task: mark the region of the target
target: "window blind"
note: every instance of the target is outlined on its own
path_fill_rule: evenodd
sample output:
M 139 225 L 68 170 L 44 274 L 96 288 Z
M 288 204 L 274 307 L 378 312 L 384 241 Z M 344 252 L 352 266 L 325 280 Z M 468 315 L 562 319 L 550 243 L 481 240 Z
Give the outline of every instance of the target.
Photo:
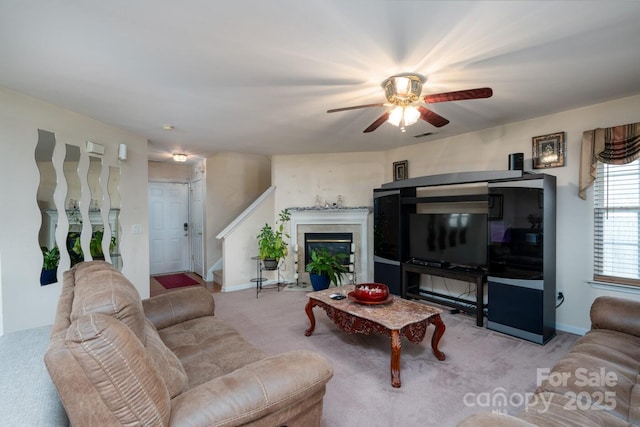
M 640 286 L 640 159 L 627 164 L 615 165 L 598 162 L 597 169 L 597 178 L 594 190 L 594 279 L 601 281 L 634 285 Z

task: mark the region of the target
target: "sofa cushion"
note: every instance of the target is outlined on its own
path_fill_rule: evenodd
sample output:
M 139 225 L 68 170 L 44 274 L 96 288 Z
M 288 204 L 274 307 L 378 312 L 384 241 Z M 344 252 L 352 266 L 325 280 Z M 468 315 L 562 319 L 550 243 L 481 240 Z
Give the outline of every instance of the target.
M 126 326 L 119 321 L 107 315 L 94 313 L 78 317 L 71 325 L 67 332 L 66 342 L 70 352 L 103 401 L 121 425 L 135 425 L 156 426 L 167 425 L 170 415 L 170 401 L 168 391 L 141 343 Z
M 550 392 L 576 399 L 575 405 L 579 407 L 599 407 L 591 412 L 609 412 L 623 420 L 628 420 L 631 391 L 636 381 L 637 372 L 626 366 L 616 364 L 608 360 L 597 357 L 590 354 L 571 352 L 552 368 L 553 375 L 543 382 L 536 392 Z
M 144 332 L 145 318 L 140 296 L 134 286 L 116 269 L 112 265 L 105 262 L 94 261 L 89 263 L 78 263 L 73 268 L 75 277 L 74 296 L 70 318 L 71 322 L 88 313 L 100 313 L 112 316 L 121 321 L 131 329 L 140 340 L 144 343 Z
M 211 293 L 203 287 L 189 287 L 176 290 L 169 293 L 161 294 L 142 301 L 143 306 L 146 317 L 150 319 L 157 329 L 162 329 L 189 320 L 205 316 L 213 316 L 215 313 L 215 303 Z
M 234 328 L 225 322 L 212 316 L 197 318 L 170 327 L 158 330 L 160 337 L 170 350 L 174 352 L 181 362 L 189 379 L 189 387 L 192 388 L 209 380 L 234 371 L 241 367 L 262 359 L 266 357 L 265 353 L 249 344 Z
M 611 413 L 605 410 L 590 407 L 577 402 L 570 396 L 558 393 L 542 392 L 533 396 L 527 405 L 525 409 L 518 414 L 518 418 L 529 422 L 539 427 L 554 427 L 558 426 L 569 427 L 600 427 L 605 426 L 609 427 L 628 426 L 627 422 Z
M 177 357 L 162 341 L 156 329 L 150 320 L 146 319 L 145 326 L 145 347 L 149 354 L 152 363 L 161 377 L 169 392 L 170 398 L 177 396 L 189 388 L 189 381 L 186 373 L 181 363 Z
M 594 357 L 608 361 L 629 371 L 631 375 L 640 372 L 640 338 L 619 332 L 607 330 L 593 330 L 577 340 L 570 352 L 571 353 L 582 353 L 590 355 Z

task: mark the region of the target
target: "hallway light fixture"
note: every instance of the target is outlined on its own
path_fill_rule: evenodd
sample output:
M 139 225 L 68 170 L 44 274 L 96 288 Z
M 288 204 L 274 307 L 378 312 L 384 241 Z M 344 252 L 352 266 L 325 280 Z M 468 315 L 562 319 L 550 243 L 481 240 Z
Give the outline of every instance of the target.
M 182 153 L 175 153 L 177 154 L 173 154 L 173 160 L 177 162 L 186 162 L 187 158 L 187 155 Z

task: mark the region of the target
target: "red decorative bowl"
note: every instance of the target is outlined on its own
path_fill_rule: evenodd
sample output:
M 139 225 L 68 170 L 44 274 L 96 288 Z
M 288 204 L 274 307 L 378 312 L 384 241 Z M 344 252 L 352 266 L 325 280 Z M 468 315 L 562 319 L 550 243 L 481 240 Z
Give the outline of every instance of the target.
M 389 295 L 389 290 L 387 286 L 383 284 L 377 283 L 363 283 L 355 285 L 354 296 L 357 300 L 364 301 L 377 302 L 386 300 Z

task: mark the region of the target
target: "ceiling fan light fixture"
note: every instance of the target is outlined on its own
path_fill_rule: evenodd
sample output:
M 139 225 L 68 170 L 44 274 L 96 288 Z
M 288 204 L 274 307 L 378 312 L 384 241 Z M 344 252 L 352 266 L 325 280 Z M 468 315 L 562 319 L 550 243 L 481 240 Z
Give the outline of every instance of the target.
M 425 77 L 419 74 L 411 73 L 405 73 L 388 77 L 382 84 L 388 102 L 401 106 L 404 105 L 408 105 L 419 100 L 424 82 L 427 81 Z
M 388 102 L 353 106 L 327 110 L 328 113 L 375 107 L 387 107 L 387 110 L 366 128 L 362 133 L 370 133 L 379 128 L 383 123 L 388 122 L 400 128 L 402 132 L 406 132 L 405 127 L 422 120 L 438 128 L 449 124 L 448 120 L 420 103 L 433 103 L 488 98 L 492 96 L 493 90 L 487 87 L 432 94 L 421 97 L 422 88 L 427 79 L 422 75 L 415 73 L 401 73 L 388 78 L 381 84 Z
M 411 125 L 416 123 L 420 117 L 420 112 L 416 107 L 410 106 L 398 106 L 393 109 L 390 113 L 387 121 L 391 124 L 395 126 L 400 127 L 404 132 L 404 127 Z

